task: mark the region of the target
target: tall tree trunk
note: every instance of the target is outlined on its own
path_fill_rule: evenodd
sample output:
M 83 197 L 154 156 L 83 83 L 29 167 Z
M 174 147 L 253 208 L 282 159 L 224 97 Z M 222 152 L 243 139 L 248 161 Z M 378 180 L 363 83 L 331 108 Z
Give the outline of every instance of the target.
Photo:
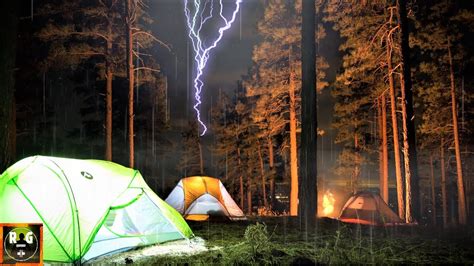
M 378 113 L 379 133 L 380 137 L 379 158 L 379 185 L 380 195 L 384 201 L 388 204 L 388 158 L 387 135 L 387 106 L 385 96 L 385 92 L 377 99 Z
M 468 217 L 470 217 L 471 211 L 471 202 L 472 184 L 472 178 L 466 178 L 465 180 L 466 188 L 465 186 L 466 204 L 466 219 L 469 221 Z M 465 152 L 468 153 L 468 148 L 466 144 L 465 148 Z
M 298 165 L 297 142 L 297 136 L 296 132 L 297 128 L 296 107 L 295 84 L 294 83 L 294 75 L 292 70 L 290 70 L 290 82 L 289 86 L 290 106 L 290 162 L 291 178 L 291 182 L 290 189 L 291 187 L 290 196 L 290 215 L 294 216 L 298 215 Z
M 377 107 L 377 121 L 378 125 L 379 143 L 379 172 L 379 193 L 382 198 L 383 198 L 384 177 L 383 174 L 384 162 L 383 151 L 382 134 L 383 136 L 382 127 L 382 123 L 383 125 L 382 118 L 382 114 L 381 99 L 377 97 L 376 101 Z
M 444 143 L 444 139 L 442 138 L 440 142 L 440 162 L 441 178 L 441 182 L 442 202 L 443 222 L 443 227 L 446 228 L 448 224 L 448 216 L 447 197 L 446 176 L 445 166 Z
M 419 205 L 420 198 L 418 170 L 417 163 L 416 133 L 414 117 L 414 113 L 413 96 L 411 74 L 410 56 L 409 37 L 408 20 L 407 15 L 406 0 L 397 0 L 398 19 L 401 36 L 401 43 L 402 79 L 402 92 L 404 92 L 405 100 L 403 103 L 406 107 L 406 111 L 404 113 L 406 117 L 407 137 L 408 144 L 407 149 L 409 161 L 408 163 L 410 175 L 405 177 L 407 181 L 405 182 L 411 186 L 406 188 L 406 199 L 407 197 L 406 208 L 407 216 L 406 218 L 407 222 L 412 222 L 420 219 L 420 214 Z
M 267 207 L 268 209 L 268 203 L 267 199 L 266 186 L 265 174 L 263 157 L 261 149 L 261 145 L 260 141 L 257 142 L 258 150 L 259 163 L 260 169 L 261 179 L 262 185 L 261 183 L 262 189 L 263 199 L 263 203 L 266 209 Z
M 409 150 L 408 134 L 407 119 L 407 115 L 406 100 L 405 89 L 402 75 L 400 75 L 401 91 L 401 96 L 402 118 L 402 130 L 403 148 L 402 148 L 405 176 L 405 219 L 407 223 L 411 223 L 414 221 L 413 214 L 412 189 L 410 161 Z
M 382 95 L 381 107 L 382 109 L 382 149 L 383 163 L 384 161 L 383 168 L 383 177 L 382 198 L 388 205 L 389 201 L 388 177 L 389 174 L 388 161 L 388 146 L 387 131 L 387 127 L 386 96 Z
M 106 74 L 106 121 L 105 125 L 106 133 L 106 146 L 105 159 L 108 161 L 112 161 L 112 89 L 113 75 L 111 62 L 112 50 L 112 43 L 109 39 L 107 42 L 107 51 Z M 109 32 L 108 36 L 112 35 L 111 23 L 109 23 L 108 28 Z
M 435 188 L 434 171 L 433 160 L 433 156 L 434 155 L 430 154 L 430 172 L 431 190 L 431 194 L 432 212 L 432 221 L 433 225 L 436 225 L 436 199 Z
M 271 177 L 270 178 L 270 195 L 271 199 L 270 206 L 273 210 L 274 199 L 275 197 L 275 178 L 274 159 L 274 153 L 273 142 L 271 137 L 269 137 L 268 139 L 267 137 L 267 141 L 269 156 L 269 164 Z
M 128 104 L 128 130 L 129 152 L 129 165 L 132 169 L 134 166 L 134 82 L 134 75 L 133 52 L 133 40 L 132 25 L 134 18 L 132 18 L 132 11 L 131 13 L 132 5 L 131 0 L 127 0 L 125 5 L 126 9 L 125 11 L 126 15 L 126 27 L 127 31 L 126 33 L 127 67 L 127 75 L 129 83 Z
M 15 98 L 14 94 L 15 88 L 14 70 L 15 66 L 18 22 L 17 12 L 18 12 L 19 1 L 0 1 L 0 32 L 0 58 L 3 58 L 0 62 L 0 149 L 0 172 L 7 168 L 15 159 L 16 137 L 15 112 Z
M 316 77 L 316 16 L 315 1 L 311 0 L 303 0 L 302 5 L 302 36 L 301 45 L 302 67 L 301 111 L 301 122 L 302 126 L 301 137 L 300 163 L 299 174 L 300 179 L 299 186 L 299 213 L 304 226 L 305 232 L 307 232 L 311 224 L 313 224 L 317 214 L 317 125 L 317 97 L 316 86 L 317 82 Z
M 240 147 L 238 147 L 237 150 L 238 161 L 239 173 L 239 183 L 240 207 L 243 211 L 244 207 L 244 185 L 242 172 L 241 154 Z
M 395 168 L 396 176 L 397 194 L 398 210 L 398 214 L 403 221 L 405 218 L 405 208 L 403 194 L 403 182 L 401 170 L 400 153 L 399 141 L 398 136 L 398 126 L 396 108 L 396 95 L 393 76 L 392 55 L 391 47 L 388 43 L 386 46 L 387 58 L 388 76 L 390 92 L 391 110 L 392 127 L 394 147 L 393 148 L 394 152 Z
M 451 90 L 450 88 L 451 96 L 451 106 L 453 125 L 453 129 L 455 149 L 456 162 L 457 178 L 458 200 L 458 213 L 459 223 L 464 226 L 467 222 L 466 207 L 465 197 L 463 176 L 460 149 L 460 145 L 458 127 L 457 112 L 457 108 L 455 86 L 455 81 L 453 64 L 452 59 L 451 47 L 449 37 L 448 40 L 448 53 L 450 73 L 450 82 Z

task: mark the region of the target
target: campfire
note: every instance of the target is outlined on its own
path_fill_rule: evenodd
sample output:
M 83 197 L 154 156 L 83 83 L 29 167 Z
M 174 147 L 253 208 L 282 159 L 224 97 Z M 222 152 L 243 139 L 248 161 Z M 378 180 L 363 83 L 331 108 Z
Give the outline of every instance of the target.
M 323 196 L 322 205 L 323 209 L 322 210 L 322 215 L 320 216 L 328 217 L 332 217 L 335 207 L 334 209 L 335 200 L 336 202 L 334 195 L 328 189 Z

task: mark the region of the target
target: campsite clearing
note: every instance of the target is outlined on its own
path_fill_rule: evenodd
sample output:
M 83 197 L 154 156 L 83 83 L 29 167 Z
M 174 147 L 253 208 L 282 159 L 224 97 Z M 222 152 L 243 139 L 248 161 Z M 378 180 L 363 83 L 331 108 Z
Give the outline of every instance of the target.
M 373 227 L 339 223 L 338 221 L 321 218 L 317 233 L 310 233 L 306 236 L 300 229 L 298 220 L 286 217 L 276 217 L 274 218 L 251 218 L 247 221 L 231 222 L 224 223 L 212 222 L 189 223 L 196 236 L 205 239 L 207 250 L 192 255 L 171 253 L 167 255 L 160 254 L 140 257 L 134 264 L 143 265 L 160 265 L 164 264 L 215 265 L 246 264 L 279 264 L 288 265 L 294 263 L 306 264 L 311 262 L 340 264 L 355 263 L 359 264 L 428 263 L 463 263 L 470 264 L 474 263 L 474 231 L 470 229 L 469 234 L 461 234 L 457 231 L 444 231 L 438 229 L 426 227 Z M 126 263 L 127 253 L 120 255 L 121 260 L 105 261 L 101 262 Z M 130 257 L 138 251 L 130 251 Z

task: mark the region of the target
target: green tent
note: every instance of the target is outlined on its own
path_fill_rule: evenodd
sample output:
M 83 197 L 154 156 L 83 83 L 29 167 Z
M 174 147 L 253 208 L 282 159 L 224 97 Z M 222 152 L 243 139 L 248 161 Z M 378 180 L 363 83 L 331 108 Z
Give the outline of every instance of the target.
M 138 171 L 111 162 L 95 160 L 83 160 L 38 156 L 21 160 L 6 170 L 0 177 L 0 223 L 44 223 L 44 261 L 70 262 L 83 261 L 105 254 L 119 250 L 179 239 L 186 239 L 194 235 L 180 214 L 157 196 L 148 186 Z

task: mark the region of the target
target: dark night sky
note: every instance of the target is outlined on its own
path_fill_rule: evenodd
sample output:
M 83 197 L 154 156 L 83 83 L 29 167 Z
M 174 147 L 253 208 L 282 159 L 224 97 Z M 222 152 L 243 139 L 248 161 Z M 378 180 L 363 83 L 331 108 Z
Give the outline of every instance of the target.
M 224 36 L 218 47 L 212 51 L 204 76 L 205 86 L 203 95 L 203 112 L 207 111 L 210 106 L 211 98 L 216 99 L 219 89 L 229 93 L 235 89 L 236 83 L 252 64 L 251 55 L 253 46 L 258 42 L 259 38 L 256 27 L 258 20 L 263 13 L 262 1 L 252 0 L 243 2 L 241 6 L 241 11 L 231 29 L 225 32 Z M 171 44 L 178 60 L 178 66 L 176 74 L 175 57 L 164 49 L 159 49 L 159 59 L 165 72 L 168 76 L 172 108 L 171 115 L 174 119 L 182 119 L 186 117 L 186 111 L 193 103 L 192 87 L 186 85 L 192 81 L 192 72 L 193 55 L 185 24 L 184 8 L 183 1 L 169 0 L 154 1 L 150 9 L 150 15 L 156 19 L 156 25 L 154 30 L 159 38 L 167 43 Z M 230 1 L 223 1 L 229 12 L 234 6 Z M 190 67 L 189 72 L 187 68 L 188 60 Z M 187 94 L 190 98 L 187 104 Z M 188 115 L 193 115 L 190 109 Z M 189 43 L 189 51 L 186 50 Z

